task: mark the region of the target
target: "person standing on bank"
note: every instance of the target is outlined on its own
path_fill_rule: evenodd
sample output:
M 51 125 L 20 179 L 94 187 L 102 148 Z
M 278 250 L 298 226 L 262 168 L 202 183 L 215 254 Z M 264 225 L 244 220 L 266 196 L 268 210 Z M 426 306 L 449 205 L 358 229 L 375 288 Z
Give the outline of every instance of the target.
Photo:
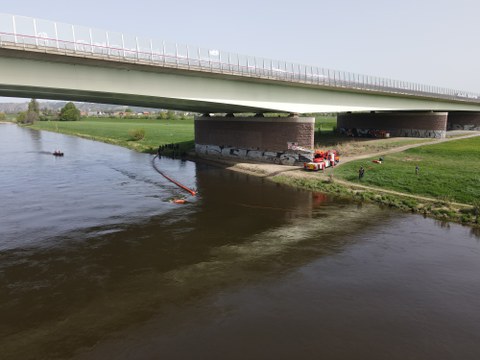
M 363 178 L 364 174 L 364 168 L 361 166 L 359 170 L 359 180 L 361 180 Z

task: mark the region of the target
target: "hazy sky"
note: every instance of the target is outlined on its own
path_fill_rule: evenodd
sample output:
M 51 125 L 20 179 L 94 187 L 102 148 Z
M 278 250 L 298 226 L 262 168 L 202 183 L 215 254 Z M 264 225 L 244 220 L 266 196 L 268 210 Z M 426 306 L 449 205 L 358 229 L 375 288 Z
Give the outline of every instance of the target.
M 480 1 L 476 0 L 299 0 L 290 1 L 278 0 L 251 0 L 231 1 L 225 0 L 111 1 L 89 0 L 73 1 L 33 0 L 0 0 L 0 12 L 42 18 L 192 45 L 348 71 L 452 88 L 480 93 L 480 20 Z

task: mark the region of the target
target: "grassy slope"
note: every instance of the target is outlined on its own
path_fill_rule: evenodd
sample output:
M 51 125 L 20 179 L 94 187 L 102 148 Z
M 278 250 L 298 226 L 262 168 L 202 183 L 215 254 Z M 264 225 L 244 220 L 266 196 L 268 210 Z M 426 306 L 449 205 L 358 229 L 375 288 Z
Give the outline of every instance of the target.
M 360 182 L 364 184 L 412 194 L 434 197 L 444 200 L 449 200 L 463 203 L 474 204 L 480 197 L 480 138 L 475 138 L 453 141 L 436 145 L 424 146 L 412 149 L 399 153 L 386 156 L 384 163 L 380 165 L 372 163 L 372 159 L 355 161 L 339 167 L 335 170 L 335 176 L 354 182 L 358 182 L 358 170 L 361 165 L 366 169 L 364 179 Z M 419 175 L 414 174 L 416 164 L 420 169 Z
M 194 133 L 193 128 L 193 120 L 165 120 L 143 119 L 120 119 L 98 118 L 84 118 L 80 121 L 72 122 L 50 121 L 37 122 L 31 127 L 37 129 L 54 131 L 89 138 L 130 148 L 138 151 L 147 152 L 154 152 L 160 144 L 181 143 L 188 143 L 193 144 Z M 128 132 L 133 129 L 145 129 L 145 139 L 138 141 L 133 141 Z

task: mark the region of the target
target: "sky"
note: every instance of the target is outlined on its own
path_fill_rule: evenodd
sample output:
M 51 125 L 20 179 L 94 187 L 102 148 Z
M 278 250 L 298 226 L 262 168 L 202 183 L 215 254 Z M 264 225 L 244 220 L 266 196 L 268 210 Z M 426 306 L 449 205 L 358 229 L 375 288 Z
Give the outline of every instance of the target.
M 167 0 L 106 1 L 96 0 L 69 1 L 37 0 L 0 0 L 0 13 L 29 16 L 184 44 L 340 70 L 480 93 L 480 27 L 478 17 L 480 10 L 480 0 L 346 0 L 243 0 L 239 1 L 217 0 Z M 0 98 L 0 102 L 11 101 L 7 98 Z

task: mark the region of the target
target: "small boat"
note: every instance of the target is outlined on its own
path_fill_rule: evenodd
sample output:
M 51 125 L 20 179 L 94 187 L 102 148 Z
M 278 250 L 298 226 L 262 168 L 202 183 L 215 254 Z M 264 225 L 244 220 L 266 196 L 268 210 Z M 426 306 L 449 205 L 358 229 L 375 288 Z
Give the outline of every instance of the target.
M 64 153 L 58 150 L 55 150 L 52 154 L 55 156 L 64 156 Z

